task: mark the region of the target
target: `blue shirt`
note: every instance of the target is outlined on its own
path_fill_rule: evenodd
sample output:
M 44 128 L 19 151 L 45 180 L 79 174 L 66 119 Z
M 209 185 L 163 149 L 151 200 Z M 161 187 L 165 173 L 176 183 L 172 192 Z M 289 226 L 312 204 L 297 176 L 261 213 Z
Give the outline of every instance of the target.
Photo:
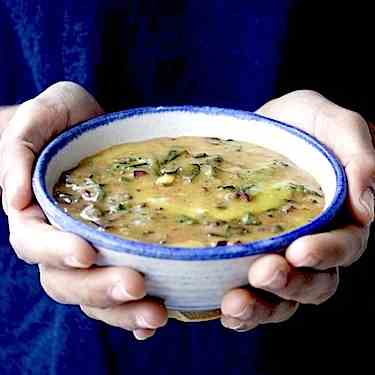
M 48 1 L 0 0 L 0 105 L 20 103 L 36 95 L 50 85 L 61 80 L 72 80 L 82 85 L 94 95 L 108 112 L 134 106 L 187 104 L 220 106 L 254 110 L 275 95 L 280 64 L 287 32 L 288 15 L 293 0 L 240 0 L 236 1 L 214 0 L 137 0 L 76 1 L 72 0 Z M 269 374 L 265 357 L 267 350 L 262 329 L 240 334 L 224 329 L 218 321 L 199 324 L 185 324 L 172 320 L 151 339 L 145 342 L 136 342 L 132 334 L 86 318 L 77 307 L 60 305 L 50 300 L 40 287 L 37 267 L 24 264 L 16 258 L 8 243 L 7 223 L 4 214 L 0 212 L 0 371 L 1 375 L 36 374 L 75 374 L 83 371 L 93 375 L 150 373 L 157 374 Z

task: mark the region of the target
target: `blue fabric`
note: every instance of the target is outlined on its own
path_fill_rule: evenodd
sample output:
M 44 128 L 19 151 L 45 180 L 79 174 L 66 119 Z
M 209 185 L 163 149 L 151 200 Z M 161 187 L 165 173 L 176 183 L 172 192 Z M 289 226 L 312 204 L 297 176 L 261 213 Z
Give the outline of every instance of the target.
M 0 0 L 0 105 L 19 103 L 35 95 L 53 83 L 62 80 L 73 80 L 87 88 L 108 111 L 134 106 L 187 104 L 214 105 L 253 110 L 275 94 L 278 68 L 287 26 L 290 0 L 241 0 L 235 1 L 213 0 L 170 1 L 70 0 L 50 1 Z M 8 243 L 7 223 L 4 215 L 0 212 L 0 369 L 1 375 L 36 374 L 74 374 L 84 371 L 92 375 L 145 373 L 162 374 L 213 373 L 258 375 L 263 373 L 262 354 L 264 350 L 261 330 L 239 334 L 222 328 L 218 321 L 191 325 L 172 321 L 149 341 L 140 343 L 135 341 L 131 334 L 88 319 L 77 308 L 56 304 L 45 295 L 39 284 L 37 268 L 23 263 L 16 258 Z

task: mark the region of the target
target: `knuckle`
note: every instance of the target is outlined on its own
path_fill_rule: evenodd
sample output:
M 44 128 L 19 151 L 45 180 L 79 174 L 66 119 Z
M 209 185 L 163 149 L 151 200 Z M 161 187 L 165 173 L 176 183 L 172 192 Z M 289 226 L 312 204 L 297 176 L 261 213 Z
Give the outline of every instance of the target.
M 327 254 L 322 254 L 322 249 L 320 246 L 318 247 L 312 243 L 310 247 L 308 248 L 307 252 L 307 256 L 311 261 L 312 267 L 316 268 L 317 267 L 321 266 L 325 262 L 327 258 Z M 331 253 L 336 253 L 338 249 L 332 247 L 330 250 Z
M 103 307 L 107 305 L 103 300 L 96 290 L 94 290 L 91 288 L 84 288 L 83 294 L 81 295 L 81 299 L 84 304 L 90 307 L 99 306 L 103 306 Z
M 316 295 L 311 300 L 307 302 L 312 304 L 319 305 L 325 302 L 331 298 L 336 292 L 338 287 L 338 277 L 336 273 L 328 276 L 327 280 L 319 290 Z
M 83 283 L 83 287 L 80 288 L 78 298 L 81 302 L 83 304 L 90 307 L 104 308 L 109 307 L 114 304 L 111 298 L 107 287 L 93 285 L 93 284 L 88 277 Z
M 123 318 L 123 319 L 117 321 L 112 323 L 111 325 L 124 329 L 128 331 L 132 331 L 140 327 L 137 326 L 136 323 L 130 321 Z
M 341 262 L 344 256 L 346 256 L 347 252 L 345 248 L 346 244 L 333 244 L 329 249 L 325 248 L 317 249 L 311 253 L 311 257 L 314 261 L 313 268 L 317 270 L 324 270 L 337 264 Z
M 60 81 L 53 85 L 49 89 L 51 90 L 60 98 L 59 105 L 61 105 L 65 111 L 65 112 L 69 112 L 69 107 L 68 103 L 79 100 L 79 98 L 84 99 L 87 101 L 91 101 L 93 99 L 91 95 L 87 90 L 77 83 L 70 81 Z
M 362 116 L 357 112 L 350 110 L 342 108 L 341 109 L 341 117 L 348 125 L 355 126 L 364 126 L 362 125 L 367 123 L 366 122 Z
M 272 101 L 267 102 L 267 106 L 270 103 L 274 104 L 281 103 L 286 99 L 291 100 L 297 101 L 301 99 L 317 97 L 322 97 L 322 95 L 316 91 L 308 89 L 300 89 L 288 93 L 272 100 Z
M 65 111 L 62 111 L 62 106 L 59 102 L 48 97 L 38 96 L 32 100 L 32 111 L 37 113 L 46 120 L 51 123 L 57 118 L 61 118 L 61 114 Z
M 41 268 L 40 266 L 40 283 L 43 289 L 48 296 L 56 302 L 63 304 L 68 304 L 67 298 L 63 295 L 63 293 L 56 288 L 54 287 L 54 283 L 50 281 L 49 273 L 46 268 Z
M 291 93 L 292 95 L 301 96 L 321 96 L 321 94 L 316 91 L 308 89 L 299 89 L 301 90 L 296 90 Z
M 64 91 L 82 91 L 86 92 L 86 91 L 82 86 L 75 82 L 66 80 L 67 81 L 59 81 L 49 87 Z
M 24 249 L 18 236 L 16 235 L 15 235 L 14 231 L 11 231 L 9 237 L 9 242 L 14 251 L 17 258 L 23 261 L 28 264 L 35 264 L 35 262 L 31 256 Z

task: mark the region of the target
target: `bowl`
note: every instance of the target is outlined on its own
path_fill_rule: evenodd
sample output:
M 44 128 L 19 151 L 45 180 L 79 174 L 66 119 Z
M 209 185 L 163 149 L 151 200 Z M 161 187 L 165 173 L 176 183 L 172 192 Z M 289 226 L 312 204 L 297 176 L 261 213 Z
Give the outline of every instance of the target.
M 98 250 L 97 265 L 102 266 L 128 266 L 144 274 L 147 294 L 163 299 L 171 317 L 189 321 L 212 319 L 220 315 L 219 307 L 224 293 L 230 289 L 248 284 L 248 270 L 253 261 L 262 254 L 281 251 L 299 237 L 324 230 L 340 211 L 347 194 L 346 177 L 342 165 L 327 148 L 305 132 L 291 126 L 250 112 L 210 107 L 151 107 L 132 109 L 100 116 L 72 127 L 53 140 L 42 152 L 37 161 L 33 177 L 33 188 L 36 198 L 51 224 L 65 231 L 74 233 L 86 239 Z M 80 160 L 94 154 L 100 150 L 121 143 L 140 141 L 160 137 L 175 137 L 180 136 L 203 136 L 248 141 L 273 150 L 287 157 L 298 166 L 312 175 L 321 186 L 325 196 L 325 206 L 321 214 L 308 223 L 293 230 L 265 239 L 248 243 L 220 247 L 198 248 L 176 248 L 128 240 L 100 231 L 72 218 L 62 210 L 52 196 L 53 187 L 61 173 L 76 166 Z

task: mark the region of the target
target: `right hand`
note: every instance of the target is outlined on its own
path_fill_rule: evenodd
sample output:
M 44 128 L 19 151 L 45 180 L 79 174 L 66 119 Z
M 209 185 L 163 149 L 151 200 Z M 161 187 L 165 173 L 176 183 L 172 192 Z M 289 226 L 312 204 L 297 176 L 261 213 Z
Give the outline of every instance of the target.
M 94 267 L 96 252 L 86 241 L 74 234 L 61 231 L 48 224 L 42 210 L 33 201 L 31 182 L 32 170 L 36 155 L 46 143 L 59 133 L 74 124 L 104 112 L 92 96 L 80 86 L 71 82 L 60 82 L 53 85 L 36 97 L 20 105 L 4 130 L 0 143 L 0 182 L 3 192 L 2 198 L 3 206 L 9 220 L 10 242 L 18 257 L 28 263 L 39 265 L 41 285 L 49 296 L 59 303 L 79 305 L 84 313 L 90 317 L 114 326 L 133 331 L 136 338 L 143 339 L 153 336 L 156 328 L 163 326 L 167 323 L 167 311 L 160 301 L 145 297 L 144 279 L 138 272 L 126 267 Z

